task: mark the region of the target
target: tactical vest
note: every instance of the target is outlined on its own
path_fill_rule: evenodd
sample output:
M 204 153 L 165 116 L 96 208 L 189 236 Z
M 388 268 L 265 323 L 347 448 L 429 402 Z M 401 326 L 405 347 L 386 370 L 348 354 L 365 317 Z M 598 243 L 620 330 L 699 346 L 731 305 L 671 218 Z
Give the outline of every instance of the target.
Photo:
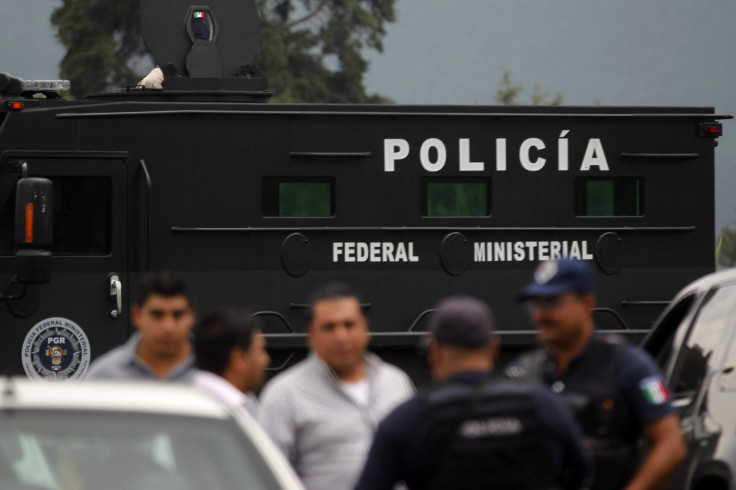
M 514 367 L 506 371 L 509 377 L 521 379 L 534 379 L 542 381 L 563 397 L 577 417 L 585 436 L 586 441 L 592 450 L 595 458 L 596 470 L 593 490 L 619 489 L 625 487 L 635 473 L 638 466 L 638 445 L 640 426 L 618 388 L 618 374 L 625 346 L 614 339 L 600 338 L 594 340 L 583 361 L 567 374 L 564 381 L 553 381 L 548 371 L 548 356 L 546 350 L 540 350 L 524 355 Z
M 506 489 L 521 489 L 538 490 L 558 488 L 555 484 L 555 474 L 552 468 L 537 414 L 539 409 L 531 388 L 510 394 L 494 388 L 495 382 L 490 381 L 477 386 L 470 386 L 458 384 L 441 385 L 425 393 L 424 397 L 429 407 L 432 452 L 427 469 L 434 472 L 428 480 L 430 490 L 461 489 L 465 490 Z

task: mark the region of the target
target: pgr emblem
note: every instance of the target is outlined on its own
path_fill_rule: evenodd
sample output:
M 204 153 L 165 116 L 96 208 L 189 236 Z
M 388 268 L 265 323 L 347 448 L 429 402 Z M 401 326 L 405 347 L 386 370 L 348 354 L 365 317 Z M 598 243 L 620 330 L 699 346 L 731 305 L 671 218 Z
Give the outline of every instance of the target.
M 89 342 L 85 332 L 75 323 L 70 320 L 59 317 L 44 319 L 35 325 L 27 334 L 23 344 L 22 357 L 22 363 L 27 376 L 32 379 L 66 380 L 71 379 L 81 379 L 85 374 L 89 366 L 91 356 Z

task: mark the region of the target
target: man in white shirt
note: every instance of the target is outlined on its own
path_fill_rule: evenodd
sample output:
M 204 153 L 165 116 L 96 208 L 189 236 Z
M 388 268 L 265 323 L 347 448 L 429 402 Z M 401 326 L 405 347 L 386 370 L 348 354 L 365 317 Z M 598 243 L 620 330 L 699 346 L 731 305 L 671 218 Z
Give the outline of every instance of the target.
M 331 284 L 317 292 L 310 301 L 308 335 L 310 354 L 308 358 L 279 375 L 267 384 L 261 397 L 259 420 L 263 428 L 291 463 L 308 490 L 335 490 L 352 489 L 363 465 L 378 423 L 394 408 L 412 395 L 414 390 L 408 376 L 396 367 L 383 362 L 379 357 L 366 351 L 370 337 L 367 320 L 363 314 L 359 294 L 344 284 Z
M 265 370 L 271 360 L 265 349 L 265 340 L 257 323 L 247 312 L 238 310 L 217 310 L 204 316 L 194 330 L 196 364 L 199 369 L 194 378 L 195 385 L 232 406 L 246 409 L 251 415 L 255 416 L 257 409 L 254 392 L 261 388 L 264 378 Z

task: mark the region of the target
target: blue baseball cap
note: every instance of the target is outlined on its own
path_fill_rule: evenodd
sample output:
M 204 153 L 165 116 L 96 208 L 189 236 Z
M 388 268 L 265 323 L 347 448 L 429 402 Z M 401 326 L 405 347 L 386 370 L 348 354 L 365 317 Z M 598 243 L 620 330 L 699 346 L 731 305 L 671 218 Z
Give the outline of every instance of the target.
M 593 271 L 586 262 L 574 259 L 560 259 L 541 262 L 536 269 L 533 276 L 533 281 L 524 288 L 518 295 L 519 301 L 535 297 L 556 296 L 567 292 L 596 293 L 596 286 Z

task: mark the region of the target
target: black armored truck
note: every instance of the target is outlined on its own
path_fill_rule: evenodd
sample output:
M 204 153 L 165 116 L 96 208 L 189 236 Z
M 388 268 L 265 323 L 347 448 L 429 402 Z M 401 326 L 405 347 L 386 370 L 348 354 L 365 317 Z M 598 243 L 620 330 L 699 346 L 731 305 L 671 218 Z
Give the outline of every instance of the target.
M 596 325 L 639 342 L 676 291 L 714 268 L 714 153 L 724 116 L 707 107 L 531 107 L 271 104 L 266 75 L 251 63 L 258 44 L 258 12 L 253 1 L 210 0 L 204 7 L 181 0 L 142 0 L 142 34 L 164 77 L 160 88 L 134 87 L 70 101 L 58 96 L 64 82 L 23 80 L 3 73 L 0 82 L 0 372 L 61 379 L 83 377 L 89 362 L 129 337 L 130 291 L 144 272 L 165 269 L 179 271 L 192 282 L 200 310 L 226 305 L 250 307 L 263 323 L 276 371 L 305 355 L 304 312 L 307 295 L 316 287 L 333 279 L 348 282 L 363 293 L 372 331 L 372 348 L 419 379 L 425 371 L 416 350 L 437 299 L 460 292 L 484 299 L 494 308 L 508 354 L 533 345 L 535 336 L 515 297 L 540 260 L 566 256 L 591 262 L 600 282 Z M 206 36 L 194 25 L 206 18 Z

